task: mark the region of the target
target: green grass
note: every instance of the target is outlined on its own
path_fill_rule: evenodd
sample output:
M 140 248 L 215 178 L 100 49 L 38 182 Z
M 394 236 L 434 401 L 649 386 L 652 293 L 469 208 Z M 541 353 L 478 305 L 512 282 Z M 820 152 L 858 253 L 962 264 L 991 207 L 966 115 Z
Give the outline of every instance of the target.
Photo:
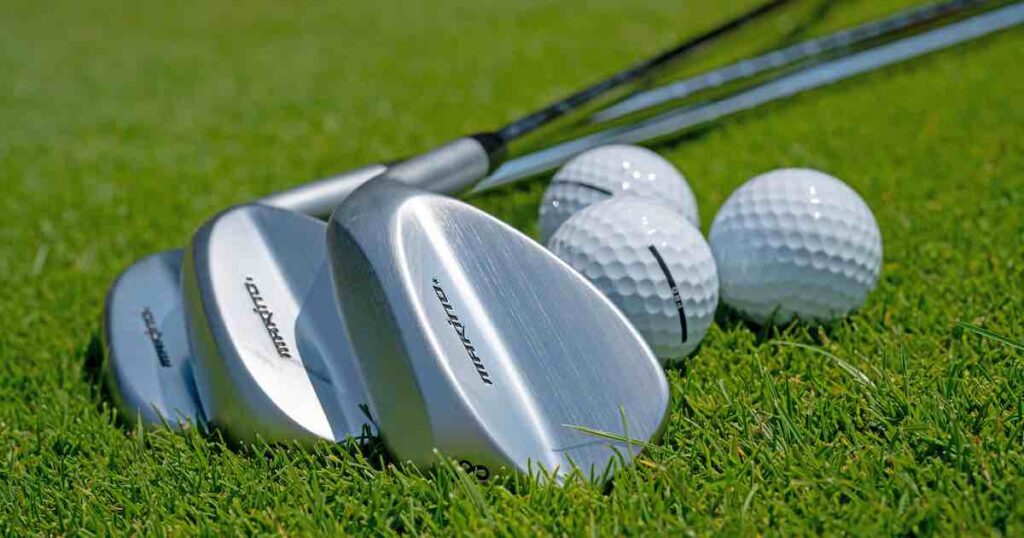
M 191 230 L 220 208 L 317 176 L 421 150 L 459 134 L 499 124 L 714 22 L 713 2 L 642 1 L 570 5 L 555 1 L 414 3 L 387 1 L 375 6 L 271 2 L 40 2 L 9 0 L 0 9 L 0 300 L 4 321 L 0 339 L 0 534 L 212 533 L 612 534 L 1024 534 L 1024 328 L 1024 116 L 1020 29 L 762 109 L 658 149 L 685 171 L 698 195 L 705 231 L 720 203 L 746 178 L 777 166 L 812 166 L 831 172 L 852 184 L 874 209 L 885 239 L 885 266 L 879 287 L 857 314 L 824 328 L 753 329 L 724 314 L 686 367 L 668 371 L 674 401 L 665 436 L 640 464 L 620 474 L 607 491 L 576 482 L 559 489 L 508 479 L 481 485 L 444 466 L 425 474 L 343 446 L 231 448 L 198 434 L 121 429 L 94 381 L 103 295 L 116 273 L 140 256 L 186 243 Z M 879 16 L 909 2 L 843 1 L 805 28 L 794 15 L 702 52 L 689 71 L 801 36 L 816 34 Z M 542 180 L 479 196 L 470 201 L 532 234 Z

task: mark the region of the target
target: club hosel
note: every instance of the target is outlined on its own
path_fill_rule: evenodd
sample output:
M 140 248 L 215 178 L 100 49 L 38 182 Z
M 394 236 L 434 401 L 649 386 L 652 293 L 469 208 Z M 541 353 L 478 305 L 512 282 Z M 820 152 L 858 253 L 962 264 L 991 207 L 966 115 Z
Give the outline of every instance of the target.
M 388 169 L 388 165 L 382 164 L 375 164 L 366 166 L 327 178 L 309 183 L 278 193 L 261 198 L 258 203 L 289 210 L 324 219 L 330 216 L 336 206 L 344 200 L 354 190 L 370 179 L 380 175 Z
M 465 192 L 490 173 L 501 161 L 504 156 L 504 145 L 498 136 L 490 133 L 485 133 L 464 137 L 445 144 L 435 149 L 393 165 L 380 177 L 396 180 L 408 185 L 432 192 L 455 195 Z

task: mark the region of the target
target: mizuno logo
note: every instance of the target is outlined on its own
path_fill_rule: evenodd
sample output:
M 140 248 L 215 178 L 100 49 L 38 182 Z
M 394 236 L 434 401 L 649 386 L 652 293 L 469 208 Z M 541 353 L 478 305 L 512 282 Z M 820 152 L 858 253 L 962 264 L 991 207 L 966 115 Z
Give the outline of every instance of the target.
M 259 317 L 279 356 L 283 358 L 292 358 L 291 352 L 277 325 L 273 320 L 273 313 L 267 305 L 261 294 L 259 289 L 252 277 L 246 277 L 244 285 L 246 290 L 249 295 L 254 306 L 253 310 Z
M 488 373 L 481 358 L 476 354 L 476 350 L 471 341 L 466 335 L 466 328 L 452 306 L 438 280 L 436 278 L 432 280 L 433 284 L 433 289 L 444 310 L 447 317 L 447 323 L 453 327 L 463 346 L 466 351 L 483 383 L 489 385 L 493 385 Z
M 163 339 L 163 334 L 159 329 L 155 316 L 149 308 L 145 307 L 141 314 L 145 329 L 145 334 L 148 336 L 152 343 L 159 362 L 161 366 L 167 368 L 171 367 L 171 362 L 166 349 Z

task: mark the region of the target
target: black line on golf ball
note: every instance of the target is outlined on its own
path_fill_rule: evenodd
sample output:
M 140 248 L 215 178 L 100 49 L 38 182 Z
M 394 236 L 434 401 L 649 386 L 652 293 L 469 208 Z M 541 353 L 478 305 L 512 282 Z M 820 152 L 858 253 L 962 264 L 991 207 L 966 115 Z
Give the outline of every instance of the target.
M 648 248 L 656 260 L 668 282 L 679 314 L 681 334 L 681 342 L 686 343 L 688 336 L 687 324 L 684 305 L 677 285 L 667 265 L 657 249 L 654 245 L 650 245 Z
M 607 189 L 583 182 L 570 180 L 557 180 L 552 183 L 560 183 L 570 185 L 574 185 L 609 196 L 610 196 L 614 193 Z

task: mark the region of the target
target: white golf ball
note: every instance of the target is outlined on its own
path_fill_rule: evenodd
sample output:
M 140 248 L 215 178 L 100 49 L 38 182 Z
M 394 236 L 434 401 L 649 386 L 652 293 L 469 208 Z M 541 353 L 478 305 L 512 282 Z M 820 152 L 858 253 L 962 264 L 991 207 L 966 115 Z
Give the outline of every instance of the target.
M 673 208 L 695 225 L 699 227 L 699 217 L 695 198 L 684 176 L 669 162 L 653 151 L 638 146 L 620 145 L 608 145 L 589 150 L 573 158 L 556 173 L 543 196 L 539 211 L 539 224 L 542 242 L 547 242 L 565 220 L 578 211 L 592 204 L 620 194 L 631 194 L 655 199 Z
M 795 317 L 808 322 L 825 322 L 844 315 L 863 304 L 878 280 L 882 258 L 881 234 L 870 209 L 857 193 L 841 181 L 822 172 L 806 169 L 780 169 L 752 178 L 729 197 L 714 219 L 709 238 L 718 268 L 723 302 L 755 323 L 787 323 Z
M 663 362 L 684 357 L 694 350 L 704 337 L 713 319 L 718 300 L 718 278 L 711 250 L 697 228 L 682 216 L 656 201 L 634 196 L 619 196 L 588 206 L 565 221 L 549 242 L 549 249 L 594 283 L 628 318 Z

